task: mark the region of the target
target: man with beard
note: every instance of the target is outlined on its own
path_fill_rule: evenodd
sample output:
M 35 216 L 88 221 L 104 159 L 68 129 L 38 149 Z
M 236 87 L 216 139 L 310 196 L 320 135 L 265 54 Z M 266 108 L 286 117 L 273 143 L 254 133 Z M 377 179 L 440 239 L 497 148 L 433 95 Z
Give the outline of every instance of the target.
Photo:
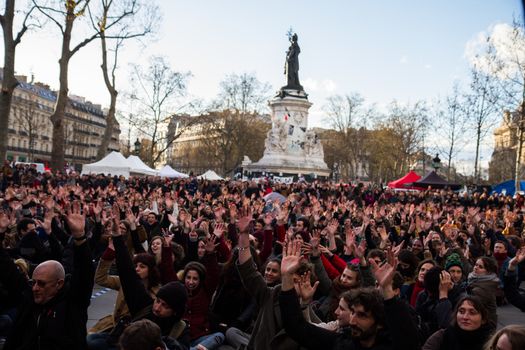
M 282 281 L 282 290 L 279 299 L 283 324 L 287 333 L 302 346 L 308 349 L 395 349 L 414 350 L 419 348 L 417 329 L 410 315 L 409 307 L 396 297 L 392 285 L 393 278 L 397 262 L 392 252 L 388 253 L 388 262 L 379 267 L 373 259 L 370 260 L 374 273 L 379 285 L 379 290 L 362 288 L 350 292 L 350 297 L 348 301 L 350 329 L 342 333 L 338 333 L 324 329 L 308 323 L 303 317 L 294 286 L 294 276 L 300 264 L 301 256 L 301 245 L 295 242 L 288 245 L 284 251 L 281 267 Z

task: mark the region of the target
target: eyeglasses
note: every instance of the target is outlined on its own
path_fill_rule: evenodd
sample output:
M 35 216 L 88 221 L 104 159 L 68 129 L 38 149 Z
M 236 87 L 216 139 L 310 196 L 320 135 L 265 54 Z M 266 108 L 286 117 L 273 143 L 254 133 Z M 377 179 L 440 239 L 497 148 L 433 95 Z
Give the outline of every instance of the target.
M 41 280 L 36 280 L 30 279 L 28 282 L 28 283 L 32 288 L 35 284 L 40 288 L 44 288 L 50 283 L 58 281 L 58 280 L 45 281 Z

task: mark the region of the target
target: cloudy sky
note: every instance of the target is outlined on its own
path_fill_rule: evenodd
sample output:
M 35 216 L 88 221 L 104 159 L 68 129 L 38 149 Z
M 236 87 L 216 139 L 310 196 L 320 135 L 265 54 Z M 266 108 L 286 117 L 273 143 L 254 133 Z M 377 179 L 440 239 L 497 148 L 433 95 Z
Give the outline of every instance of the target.
M 300 56 L 300 79 L 314 105 L 310 112 L 310 126 L 325 126 L 322 108 L 329 95 L 359 92 L 367 103 L 384 106 L 394 99 L 404 102 L 431 100 L 449 93 L 455 80 L 467 82 L 469 67 L 469 55 L 482 33 L 490 32 L 498 24 L 511 24 L 514 18 L 521 18 L 521 0 L 382 0 L 277 1 L 215 0 L 158 0 L 163 18 L 155 39 L 145 47 L 130 44 L 123 53 L 117 80 L 121 90 L 129 90 L 129 63 L 146 65 L 150 55 L 164 55 L 175 70 L 192 72 L 188 95 L 210 101 L 218 92 L 219 82 L 229 73 L 254 73 L 260 81 L 268 82 L 275 91 L 285 83 L 283 68 L 288 43 L 286 34 L 290 27 L 299 34 Z M 19 74 L 34 75 L 36 80 L 58 88 L 58 61 L 60 46 L 56 29 L 49 25 L 45 30 L 28 33 L 18 50 L 16 69 Z M 95 103 L 107 105 L 109 100 L 100 71 L 100 56 L 98 43 L 93 43 L 76 54 L 70 63 L 70 93 L 84 96 Z M 488 140 L 481 158 L 486 163 L 490 157 L 491 140 Z M 468 152 L 462 156 L 467 163 L 470 156 Z

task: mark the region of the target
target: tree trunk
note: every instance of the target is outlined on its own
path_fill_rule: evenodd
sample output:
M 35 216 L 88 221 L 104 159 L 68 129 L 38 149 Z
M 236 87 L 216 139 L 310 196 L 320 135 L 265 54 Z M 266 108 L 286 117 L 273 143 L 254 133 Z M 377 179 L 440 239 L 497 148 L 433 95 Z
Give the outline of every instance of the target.
M 518 142 L 516 151 L 515 168 L 514 174 L 515 188 L 516 192 L 521 190 L 520 185 L 521 160 L 522 154 L 522 149 L 524 141 L 523 139 L 524 129 L 524 116 L 525 112 L 522 107 L 522 109 L 520 112 L 520 118 L 518 124 Z
M 6 160 L 6 155 L 8 140 L 8 132 L 9 118 L 14 90 L 18 84 L 18 82 L 15 77 L 14 70 L 16 48 L 16 44 L 13 39 L 13 25 L 15 2 L 14 0 L 6 0 L 5 5 L 5 14 L 2 18 L 2 22 L 4 45 L 4 63 L 2 83 L 2 89 L 0 95 L 0 161 Z
M 474 174 L 474 180 L 477 185 L 478 179 L 478 172 L 479 152 L 480 147 L 481 131 L 481 125 L 478 124 L 476 138 L 476 147 L 475 158 L 475 162 L 474 167 L 475 165 Z
M 115 113 L 116 109 L 116 105 L 117 97 L 118 93 L 115 88 L 115 84 L 114 75 L 113 76 L 113 81 L 111 81 L 108 72 L 106 39 L 103 31 L 101 34 L 102 54 L 102 64 L 101 66 L 103 73 L 105 84 L 107 89 L 110 94 L 110 105 L 107 117 L 106 118 L 106 128 L 100 145 L 97 154 L 97 160 L 102 159 L 107 153 L 108 148 L 113 134 L 113 130 L 116 123 Z
M 61 57 L 59 60 L 60 73 L 59 74 L 59 83 L 60 85 L 54 112 L 50 117 L 53 127 L 53 140 L 52 145 L 51 164 L 52 170 L 64 171 L 65 153 L 64 120 L 65 112 L 68 102 L 68 68 L 71 55 L 70 46 L 71 38 L 71 34 L 75 17 L 74 8 L 69 8 L 66 17 L 65 29 L 63 33 L 63 37 Z

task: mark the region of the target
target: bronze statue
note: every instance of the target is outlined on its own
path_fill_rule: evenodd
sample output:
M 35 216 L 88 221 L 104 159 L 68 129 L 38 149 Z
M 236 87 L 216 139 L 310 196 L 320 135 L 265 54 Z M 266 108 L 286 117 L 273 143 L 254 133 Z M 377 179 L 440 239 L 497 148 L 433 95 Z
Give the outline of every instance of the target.
M 303 87 L 300 85 L 298 72 L 299 70 L 299 61 L 298 56 L 300 52 L 300 48 L 297 43 L 298 37 L 295 33 L 289 39 L 291 44 L 287 52 L 285 67 L 285 73 L 287 77 L 287 85 L 282 88 L 285 89 L 294 89 L 303 91 Z

